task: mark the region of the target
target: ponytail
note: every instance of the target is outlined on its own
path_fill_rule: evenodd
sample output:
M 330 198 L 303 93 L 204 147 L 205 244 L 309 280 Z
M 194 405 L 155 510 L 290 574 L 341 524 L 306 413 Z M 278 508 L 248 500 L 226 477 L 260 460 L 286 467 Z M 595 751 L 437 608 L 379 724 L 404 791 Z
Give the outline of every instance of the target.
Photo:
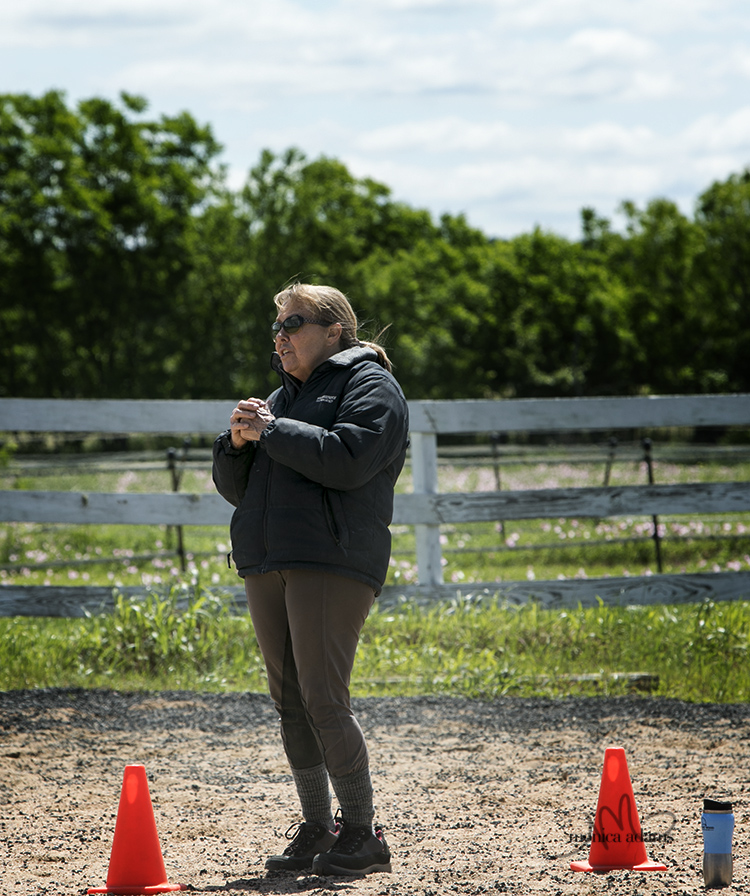
M 386 371 L 391 372 L 392 370 L 392 364 L 384 348 L 376 342 L 362 341 L 358 340 L 358 344 L 371 349 L 375 351 L 377 355 L 377 361 Z

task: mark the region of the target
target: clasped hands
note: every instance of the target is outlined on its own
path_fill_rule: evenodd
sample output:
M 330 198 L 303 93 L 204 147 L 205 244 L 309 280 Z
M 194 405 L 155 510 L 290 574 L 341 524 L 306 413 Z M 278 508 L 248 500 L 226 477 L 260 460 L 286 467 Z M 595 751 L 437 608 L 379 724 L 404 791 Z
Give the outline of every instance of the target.
M 235 448 L 240 448 L 245 442 L 258 440 L 261 434 L 275 418 L 264 400 L 249 397 L 247 400 L 241 400 L 233 411 L 230 418 L 230 426 L 232 443 Z

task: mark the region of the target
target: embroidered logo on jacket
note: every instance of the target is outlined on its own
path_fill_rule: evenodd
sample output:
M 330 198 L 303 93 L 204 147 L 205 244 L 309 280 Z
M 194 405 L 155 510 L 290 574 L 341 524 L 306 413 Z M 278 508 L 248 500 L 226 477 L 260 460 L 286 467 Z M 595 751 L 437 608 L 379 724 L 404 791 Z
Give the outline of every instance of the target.
M 338 396 L 332 395 L 321 395 L 316 398 L 316 402 L 320 402 L 331 403 L 335 402 L 338 398 Z

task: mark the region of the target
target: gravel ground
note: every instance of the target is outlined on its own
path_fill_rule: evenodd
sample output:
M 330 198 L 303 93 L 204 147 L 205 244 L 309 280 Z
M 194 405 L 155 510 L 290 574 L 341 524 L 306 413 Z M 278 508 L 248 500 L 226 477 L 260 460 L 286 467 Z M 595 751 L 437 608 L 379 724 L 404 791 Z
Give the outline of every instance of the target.
M 182 692 L 137 693 L 52 689 L 0 693 L 0 896 L 45 896 L 82 893 L 105 884 L 125 765 L 145 764 L 168 879 L 198 893 L 322 893 L 436 896 L 440 894 L 660 894 L 676 896 L 703 891 L 700 816 L 704 796 L 735 802 L 734 881 L 726 893 L 750 891 L 748 832 L 750 828 L 750 705 L 699 705 L 647 697 L 542 700 L 509 698 L 486 702 L 439 698 L 365 699 L 354 701 L 370 746 L 378 813 L 393 853 L 393 872 L 356 879 L 264 874 L 264 857 L 284 847 L 283 831 L 299 820 L 293 788 L 280 746 L 275 715 L 265 694 L 206 695 Z M 667 864 L 666 872 L 617 871 L 601 875 L 570 871 L 570 860 L 587 858 L 605 751 L 608 746 L 624 747 L 649 859 Z

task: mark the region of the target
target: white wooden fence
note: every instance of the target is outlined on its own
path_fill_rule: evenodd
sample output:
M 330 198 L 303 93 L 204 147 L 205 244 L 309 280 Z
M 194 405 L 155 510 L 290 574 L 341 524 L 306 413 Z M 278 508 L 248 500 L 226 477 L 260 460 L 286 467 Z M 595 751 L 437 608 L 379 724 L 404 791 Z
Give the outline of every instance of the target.
M 384 589 L 381 603 L 406 599 L 427 601 L 463 593 L 495 594 L 515 604 L 533 599 L 548 607 L 595 605 L 599 599 L 610 604 L 681 603 L 710 597 L 715 600 L 750 598 L 750 572 L 735 572 L 555 581 L 499 582 L 463 585 L 443 584 L 439 526 L 457 522 L 669 514 L 702 514 L 750 511 L 750 481 L 691 483 L 440 494 L 437 486 L 437 438 L 440 434 L 576 432 L 733 425 L 750 426 L 750 394 L 737 395 L 559 399 L 524 399 L 493 401 L 410 401 L 413 493 L 396 496 L 394 523 L 416 527 L 418 584 Z M 119 434 L 215 434 L 225 429 L 234 401 L 171 401 L 0 399 L 0 432 L 37 432 Z M 232 508 L 217 494 L 120 494 L 16 490 L 0 492 L 0 522 L 109 524 L 228 525 Z M 73 615 L 112 605 L 112 589 L 90 586 L 7 586 L 0 587 L 0 615 Z M 238 601 L 245 600 L 241 587 L 231 589 Z M 122 588 L 123 593 L 144 589 Z

